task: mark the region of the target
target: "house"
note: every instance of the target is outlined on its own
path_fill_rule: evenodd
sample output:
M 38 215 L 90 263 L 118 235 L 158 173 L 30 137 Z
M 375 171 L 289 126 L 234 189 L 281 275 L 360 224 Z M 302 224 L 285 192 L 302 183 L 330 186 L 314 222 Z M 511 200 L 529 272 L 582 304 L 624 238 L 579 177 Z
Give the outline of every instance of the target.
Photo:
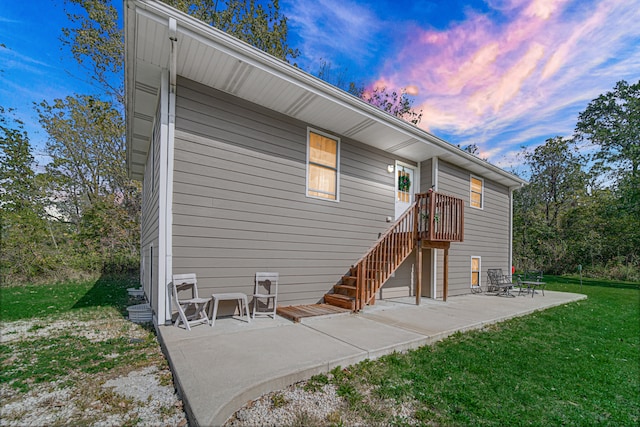
M 127 163 L 131 177 L 143 181 L 141 245 L 141 279 L 158 325 L 171 320 L 170 285 L 172 274 L 196 272 L 201 294 L 238 291 L 251 294 L 255 271 L 279 271 L 279 306 L 316 303 L 346 276 L 356 277 L 358 268 L 369 268 L 358 277 L 358 292 L 369 292 L 356 309 L 376 298 L 416 295 L 432 299 L 471 292 L 471 283 L 482 284 L 488 268 L 509 269 L 511 264 L 512 206 L 513 191 L 525 184 L 523 180 L 294 67 L 158 1 L 136 0 L 125 2 Z M 410 242 L 406 253 L 395 256 L 399 264 L 387 269 L 382 288 L 368 286 L 376 261 L 358 263 L 385 233 L 394 242 L 411 232 L 426 233 L 446 226 L 453 227 L 447 237 L 424 239 L 420 246 Z M 392 226 L 418 198 L 423 205 L 405 231 L 388 232 Z

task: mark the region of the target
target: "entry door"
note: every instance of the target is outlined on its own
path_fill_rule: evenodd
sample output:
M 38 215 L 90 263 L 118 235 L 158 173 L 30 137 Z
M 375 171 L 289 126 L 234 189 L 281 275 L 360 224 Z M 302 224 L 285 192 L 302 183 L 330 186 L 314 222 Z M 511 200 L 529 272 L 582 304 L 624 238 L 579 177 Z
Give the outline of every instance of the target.
M 400 163 L 396 163 L 395 173 L 396 177 L 395 182 L 395 218 L 397 219 L 407 210 L 414 200 L 415 188 L 415 184 L 414 180 L 415 176 L 415 172 L 414 168 L 406 166 Z

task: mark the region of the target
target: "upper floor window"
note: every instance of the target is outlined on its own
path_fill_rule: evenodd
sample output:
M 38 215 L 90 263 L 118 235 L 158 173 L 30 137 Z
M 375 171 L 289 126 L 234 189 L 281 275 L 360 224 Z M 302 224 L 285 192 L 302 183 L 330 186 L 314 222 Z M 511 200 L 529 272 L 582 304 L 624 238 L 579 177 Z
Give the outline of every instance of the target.
M 338 200 L 339 159 L 339 139 L 316 131 L 308 130 L 307 165 L 307 196 L 333 200 Z
M 470 195 L 470 206 L 473 207 L 483 209 L 484 197 L 483 193 L 484 189 L 484 183 L 482 179 L 477 177 L 471 176 Z

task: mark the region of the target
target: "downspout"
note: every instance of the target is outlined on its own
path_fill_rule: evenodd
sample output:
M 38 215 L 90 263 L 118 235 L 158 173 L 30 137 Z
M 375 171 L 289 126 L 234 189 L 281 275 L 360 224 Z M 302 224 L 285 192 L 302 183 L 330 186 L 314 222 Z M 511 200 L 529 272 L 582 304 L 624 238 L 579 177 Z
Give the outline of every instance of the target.
M 513 259 L 513 200 L 514 188 L 510 186 L 509 191 L 509 204 L 510 208 L 509 213 L 509 263 L 508 267 L 510 272 L 512 273 Z
M 430 251 L 431 255 L 431 284 L 432 288 L 431 291 L 432 299 L 437 299 L 437 254 L 436 249 L 432 248 Z M 438 182 L 439 168 L 438 161 L 438 157 L 432 157 L 432 180 L 431 184 L 435 192 L 439 190 Z
M 172 279 L 173 272 L 172 255 L 172 233 L 173 215 L 172 211 L 173 201 L 174 150 L 175 142 L 175 115 L 176 93 L 177 69 L 177 21 L 173 18 L 169 18 L 169 38 L 171 46 L 169 69 L 168 112 L 167 156 L 166 158 L 167 162 L 165 210 L 165 279 L 164 304 L 165 320 L 171 320 L 171 289 L 169 285 Z
M 160 125 L 158 179 L 158 272 L 157 282 L 158 284 L 157 297 L 157 305 L 155 315 L 155 323 L 159 326 L 164 325 L 167 319 L 166 314 L 166 304 L 167 284 L 166 251 L 167 247 L 166 242 L 166 223 L 167 219 L 166 215 L 167 195 L 167 162 L 168 128 L 168 76 L 165 69 L 161 74 L 160 97 Z

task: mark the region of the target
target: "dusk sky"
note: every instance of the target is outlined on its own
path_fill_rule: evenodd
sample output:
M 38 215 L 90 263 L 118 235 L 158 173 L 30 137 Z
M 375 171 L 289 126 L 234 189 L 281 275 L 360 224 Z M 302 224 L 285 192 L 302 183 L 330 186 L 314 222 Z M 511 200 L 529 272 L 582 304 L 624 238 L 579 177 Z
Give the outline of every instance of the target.
M 424 111 L 420 127 L 456 145 L 478 144 L 482 157 L 502 167 L 517 166 L 515 156 L 522 146 L 535 146 L 554 136 L 571 136 L 578 115 L 593 98 L 612 89 L 617 81 L 637 82 L 640 78 L 640 0 L 486 0 L 458 1 L 280 0 L 281 12 L 289 18 L 289 43 L 302 53 L 295 61 L 304 70 L 316 73 L 322 60 L 327 61 L 335 72 L 343 72 L 345 79 L 368 85 L 380 84 L 392 89 L 404 88 L 414 96 L 414 108 Z M 69 25 L 60 0 L 4 1 L 0 4 L 0 42 L 7 47 L 0 47 L 0 106 L 17 108 L 17 114 L 25 123 L 33 144 L 41 148 L 47 136 L 39 127 L 32 103 L 76 93 L 94 93 L 73 60 L 62 51 L 59 39 L 62 27 Z M 122 11 L 122 2 L 116 1 L 117 8 Z

